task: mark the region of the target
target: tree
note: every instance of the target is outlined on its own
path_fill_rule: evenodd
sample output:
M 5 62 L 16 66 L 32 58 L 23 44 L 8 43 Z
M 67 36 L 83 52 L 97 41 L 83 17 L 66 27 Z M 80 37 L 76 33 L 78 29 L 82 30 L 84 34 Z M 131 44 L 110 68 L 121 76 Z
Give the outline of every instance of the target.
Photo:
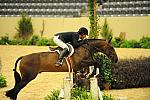
M 88 0 L 88 8 L 89 12 L 90 26 L 90 31 L 89 38 L 98 38 L 97 25 L 97 21 L 96 8 L 96 0 Z
M 103 38 L 107 40 L 109 40 L 113 37 L 112 30 L 109 28 L 108 23 L 106 17 L 104 23 L 104 24 L 101 29 L 101 32 L 100 33 Z
M 96 14 L 97 10 L 96 12 L 97 7 L 96 9 L 98 3 L 98 5 L 101 5 L 109 0 L 88 0 L 88 7 L 89 15 L 90 25 L 90 29 L 89 38 L 96 39 L 94 38 L 98 38 L 99 34 L 100 27 L 99 27 L 98 23 L 97 12 Z
M 27 39 L 31 37 L 33 33 L 33 28 L 31 20 L 31 17 L 27 16 L 27 14 L 23 13 L 22 12 L 22 17 L 19 21 L 18 23 L 18 27 L 16 29 L 18 33 L 17 32 L 16 38 Z

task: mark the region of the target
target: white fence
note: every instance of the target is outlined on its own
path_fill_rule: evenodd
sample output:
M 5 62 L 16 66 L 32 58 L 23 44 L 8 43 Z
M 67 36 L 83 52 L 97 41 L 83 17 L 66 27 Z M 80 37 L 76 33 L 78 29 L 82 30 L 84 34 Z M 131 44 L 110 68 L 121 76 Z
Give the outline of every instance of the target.
M 73 87 L 73 72 L 71 72 L 70 74 L 69 72 L 69 77 L 67 77 L 64 79 L 64 83 L 62 84 L 64 84 L 62 89 L 61 89 L 59 97 L 62 99 L 60 100 L 71 100 L 71 90 Z M 97 78 L 93 77 L 95 78 L 90 78 L 90 90 L 92 97 L 93 100 L 103 100 L 102 96 L 102 92 L 101 92 L 99 87 L 98 86 Z M 94 67 L 90 67 L 90 72 L 94 70 L 92 68 Z

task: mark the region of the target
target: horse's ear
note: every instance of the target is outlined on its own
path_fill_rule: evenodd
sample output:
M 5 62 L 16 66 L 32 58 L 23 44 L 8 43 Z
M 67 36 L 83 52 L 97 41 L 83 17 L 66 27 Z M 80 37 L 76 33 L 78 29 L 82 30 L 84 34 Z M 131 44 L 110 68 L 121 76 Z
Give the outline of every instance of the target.
M 111 37 L 108 42 L 109 43 L 111 43 L 112 37 Z

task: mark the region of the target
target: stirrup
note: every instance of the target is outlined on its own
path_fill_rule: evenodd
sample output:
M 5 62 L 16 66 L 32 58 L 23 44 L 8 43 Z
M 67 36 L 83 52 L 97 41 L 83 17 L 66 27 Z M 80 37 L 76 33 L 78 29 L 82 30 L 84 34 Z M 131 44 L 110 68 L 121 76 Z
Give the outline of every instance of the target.
M 56 63 L 55 63 L 55 66 L 58 67 L 60 66 L 61 68 L 62 64 Z
M 57 61 L 55 64 L 56 67 L 62 66 L 63 62 L 64 61 L 60 62 Z

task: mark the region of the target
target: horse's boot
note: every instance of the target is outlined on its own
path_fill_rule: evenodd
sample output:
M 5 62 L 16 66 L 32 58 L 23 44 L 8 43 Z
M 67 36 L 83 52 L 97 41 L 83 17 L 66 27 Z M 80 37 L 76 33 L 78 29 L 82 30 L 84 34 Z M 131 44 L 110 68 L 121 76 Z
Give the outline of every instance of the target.
M 55 64 L 57 66 L 62 66 L 63 62 L 63 58 L 69 54 L 69 52 L 67 48 L 63 48 L 65 49 L 61 52 L 57 61 Z

